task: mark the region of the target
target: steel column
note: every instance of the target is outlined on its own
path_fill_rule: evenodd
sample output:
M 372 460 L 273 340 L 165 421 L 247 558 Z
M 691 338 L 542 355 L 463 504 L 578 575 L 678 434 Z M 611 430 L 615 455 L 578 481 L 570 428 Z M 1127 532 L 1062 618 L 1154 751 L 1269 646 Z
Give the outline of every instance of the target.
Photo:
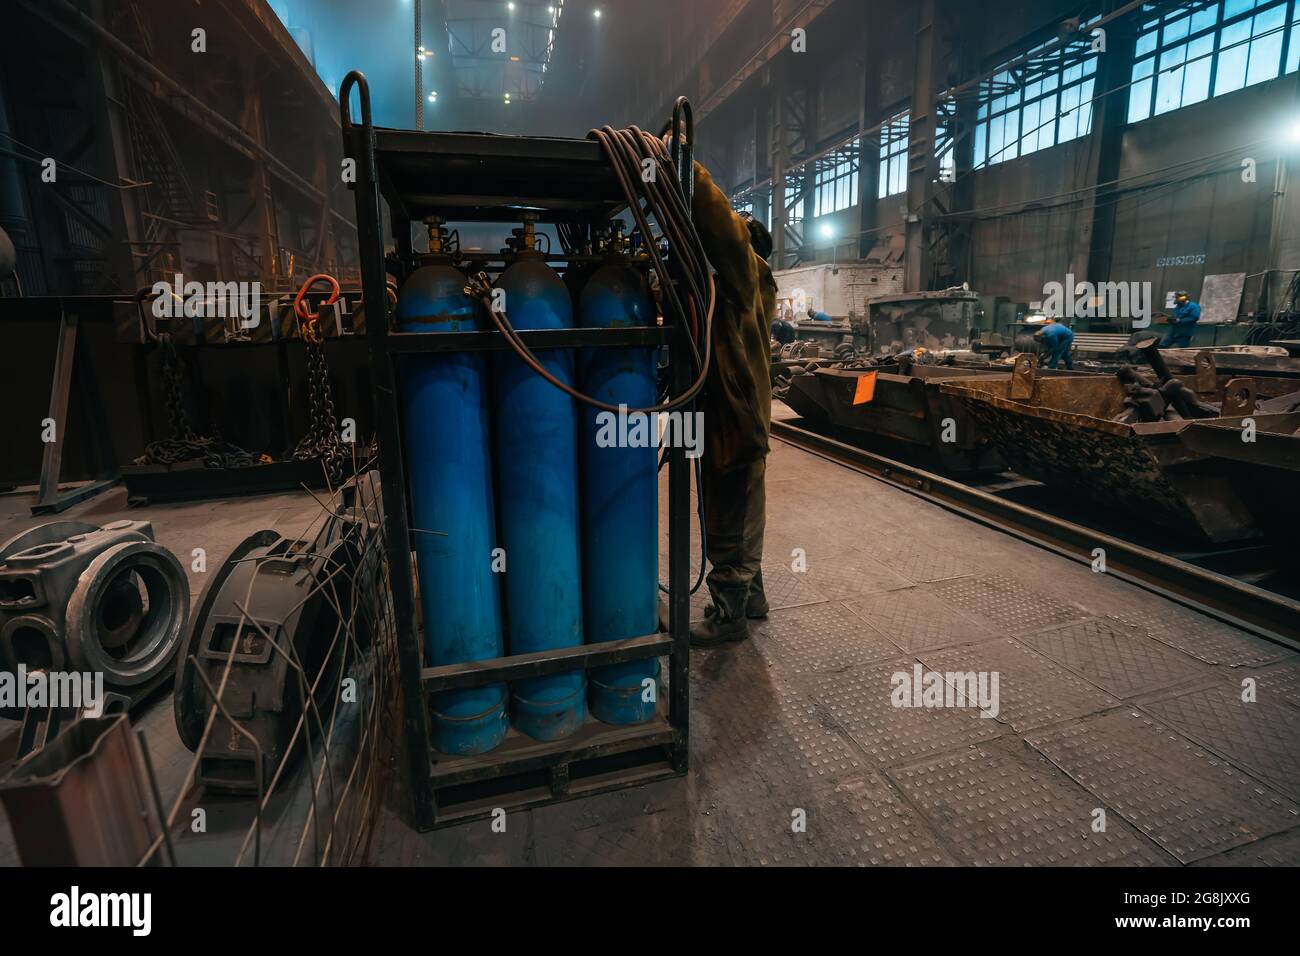
M 1137 30 L 1134 15 L 1114 18 L 1106 27 L 1106 50 L 1099 54 L 1093 89 L 1092 126 L 1088 140 L 1089 160 L 1084 186 L 1095 187 L 1078 211 L 1081 236 L 1080 246 L 1071 264 L 1073 274 L 1095 282 L 1108 280 L 1110 276 L 1117 204 L 1115 198 L 1128 110 L 1130 73 L 1134 56 Z M 1112 16 L 1119 5 L 1118 0 L 1105 0 L 1105 15 Z
M 937 162 L 933 151 L 935 122 L 936 0 L 920 0 L 916 35 L 912 93 L 910 105 L 908 141 L 908 169 L 906 203 L 909 211 L 905 225 L 904 291 L 919 292 L 928 288 L 932 271 L 932 260 L 929 231 L 933 202 L 933 184 L 937 176 Z

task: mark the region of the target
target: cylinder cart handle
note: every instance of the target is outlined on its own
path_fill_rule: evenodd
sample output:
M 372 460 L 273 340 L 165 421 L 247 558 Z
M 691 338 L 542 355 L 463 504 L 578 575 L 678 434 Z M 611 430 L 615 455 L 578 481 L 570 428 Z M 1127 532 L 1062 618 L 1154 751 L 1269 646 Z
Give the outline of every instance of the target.
M 341 127 L 345 130 L 350 130 L 353 126 L 350 110 L 350 99 L 351 89 L 354 85 L 358 88 L 362 123 L 363 127 L 368 130 L 372 128 L 371 104 L 368 83 L 365 76 L 361 71 L 353 70 L 345 76 L 340 86 L 339 95 Z

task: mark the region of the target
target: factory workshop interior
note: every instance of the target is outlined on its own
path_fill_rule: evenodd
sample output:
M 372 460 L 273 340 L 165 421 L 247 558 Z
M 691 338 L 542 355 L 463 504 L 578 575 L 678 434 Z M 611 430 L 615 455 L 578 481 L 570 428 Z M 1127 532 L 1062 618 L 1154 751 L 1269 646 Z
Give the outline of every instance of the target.
M 1269 875 L 1300 860 L 1300 187 L 1300 0 L 5 0 L 0 46 L 0 325 L 5 407 L 0 475 L 0 867 L 13 891 L 37 893 L 18 923 L 156 932 L 98 890 L 147 889 L 159 932 L 200 885 L 227 892 L 271 868 L 439 867 L 911 868 L 835 883 L 922 918 L 926 889 L 973 908 L 1007 894 L 1044 904 L 1069 887 L 1068 928 L 1251 929 L 1285 912 Z M 946 882 L 971 867 L 999 868 L 977 885 Z M 301 904 L 295 878 L 265 888 Z

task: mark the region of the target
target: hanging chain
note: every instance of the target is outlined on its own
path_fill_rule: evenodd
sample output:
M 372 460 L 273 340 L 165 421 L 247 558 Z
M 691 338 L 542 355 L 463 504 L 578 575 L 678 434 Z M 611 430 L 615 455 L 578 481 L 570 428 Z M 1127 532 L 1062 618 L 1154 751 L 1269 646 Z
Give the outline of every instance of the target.
M 162 382 L 164 399 L 171 431 L 172 440 L 178 442 L 189 442 L 196 438 L 184 406 L 183 391 L 183 366 L 170 333 L 159 333 L 158 337 L 162 354 Z
M 157 336 L 162 354 L 162 386 L 164 402 L 172 437 L 150 443 L 134 463 L 141 465 L 169 465 L 201 459 L 207 468 L 228 468 L 248 466 L 258 462 L 262 459 L 238 446 L 217 437 L 200 436 L 195 433 L 186 411 L 183 392 L 184 366 L 170 333 L 159 332 Z
M 318 317 L 302 319 L 299 324 L 307 355 L 309 411 L 310 423 L 308 433 L 299 442 L 291 455 L 295 460 L 319 458 L 330 480 L 335 483 L 341 479 L 345 462 L 348 456 L 339 436 L 329 374 Z
M 319 315 L 310 311 L 303 297 L 312 283 L 323 277 L 333 285 L 333 292 L 327 303 L 336 302 L 339 292 L 337 281 L 328 276 L 314 276 L 305 283 L 294 302 L 301 335 L 306 347 L 308 374 L 309 429 L 289 456 L 296 460 L 319 459 L 329 480 L 335 483 L 341 482 L 349 455 L 339 435 L 328 367 L 324 351 Z M 135 463 L 168 465 L 200 459 L 210 468 L 240 467 L 271 459 L 254 455 L 218 437 L 200 436 L 195 433 L 185 408 L 183 392 L 184 367 L 170 334 L 161 332 L 157 336 L 162 352 L 163 395 L 171 432 L 171 438 L 150 443 Z

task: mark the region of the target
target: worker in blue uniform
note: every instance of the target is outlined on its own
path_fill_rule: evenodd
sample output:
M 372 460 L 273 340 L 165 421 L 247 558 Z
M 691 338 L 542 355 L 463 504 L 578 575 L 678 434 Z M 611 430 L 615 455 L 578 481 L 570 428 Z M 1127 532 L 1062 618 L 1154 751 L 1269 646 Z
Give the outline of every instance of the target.
M 814 321 L 825 322 L 831 322 L 833 321 L 832 317 L 822 311 L 816 310 L 813 307 L 809 306 L 807 310 L 807 314 L 810 319 Z
M 1160 344 L 1160 348 L 1179 348 L 1190 347 L 1196 325 L 1201 316 L 1201 306 L 1195 301 L 1191 300 L 1187 292 L 1179 292 L 1175 298 L 1176 308 L 1174 314 L 1170 320 L 1170 328 Z
M 1074 335 L 1071 329 L 1054 317 L 1048 317 L 1043 328 L 1033 335 L 1046 349 L 1046 366 L 1055 370 L 1063 359 L 1066 369 L 1073 369 L 1071 350 Z

